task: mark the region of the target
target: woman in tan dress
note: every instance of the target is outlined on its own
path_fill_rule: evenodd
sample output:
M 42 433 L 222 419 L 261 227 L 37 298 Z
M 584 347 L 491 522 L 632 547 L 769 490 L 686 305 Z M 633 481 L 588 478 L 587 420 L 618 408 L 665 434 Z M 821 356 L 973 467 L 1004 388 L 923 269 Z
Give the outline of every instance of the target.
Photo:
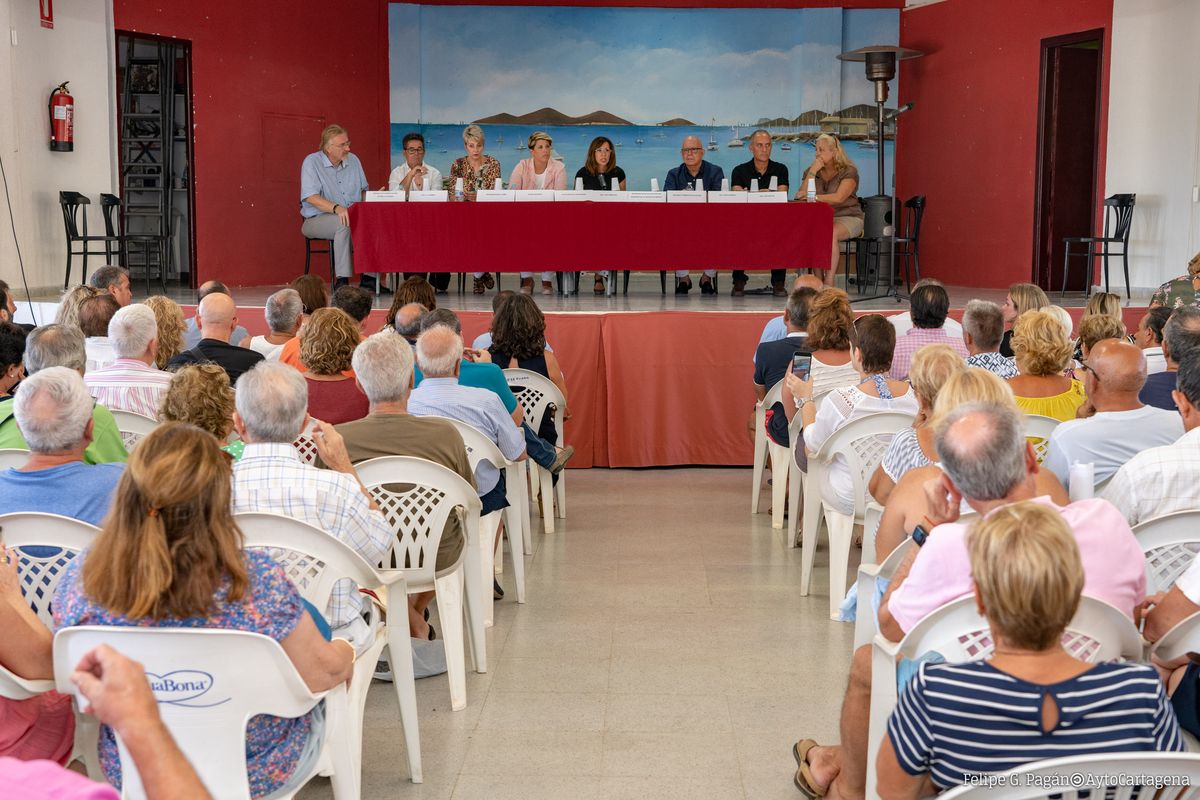
M 826 286 L 833 286 L 839 259 L 841 242 L 861 235 L 864 227 L 864 216 L 856 192 L 859 181 L 859 175 L 856 167 L 846 154 L 839 140 L 830 134 L 822 134 L 815 139 L 816 154 L 812 163 L 803 173 L 796 199 L 807 200 L 807 182 L 810 177 L 815 178 L 816 188 L 816 201 L 832 206 L 834 211 L 832 249 L 830 267 L 822 276 Z

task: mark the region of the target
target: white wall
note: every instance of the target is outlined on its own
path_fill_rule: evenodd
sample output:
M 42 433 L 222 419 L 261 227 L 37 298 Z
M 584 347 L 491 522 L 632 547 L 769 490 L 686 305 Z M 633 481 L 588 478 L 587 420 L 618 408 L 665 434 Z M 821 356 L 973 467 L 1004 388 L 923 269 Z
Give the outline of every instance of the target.
M 55 0 L 53 30 L 40 27 L 38 0 L 0 0 L 0 151 L 7 179 L 17 237 L 30 290 L 62 286 L 65 273 L 66 245 L 57 192 L 71 189 L 91 196 L 93 203 L 88 232 L 104 232 L 97 197 L 100 192 L 114 192 L 117 186 L 115 138 L 115 59 L 111 0 Z M 64 80 L 70 80 L 69 90 L 75 98 L 75 149 L 71 153 L 50 152 L 47 101 L 52 89 Z M 15 288 L 21 286 L 21 276 L 9 218 L 9 209 L 0 186 L 0 276 Z M 79 281 L 80 258 L 75 258 L 73 283 Z M 89 259 L 89 270 L 99 266 L 103 260 Z
M 1200 50 L 1195 45 L 1200 26 L 1200 3 L 1195 0 L 1114 0 L 1106 179 L 1106 195 L 1125 192 L 1138 193 L 1130 245 L 1131 284 L 1135 287 L 1154 287 L 1185 272 L 1186 262 L 1200 247 L 1200 205 L 1193 197 L 1200 183 Z

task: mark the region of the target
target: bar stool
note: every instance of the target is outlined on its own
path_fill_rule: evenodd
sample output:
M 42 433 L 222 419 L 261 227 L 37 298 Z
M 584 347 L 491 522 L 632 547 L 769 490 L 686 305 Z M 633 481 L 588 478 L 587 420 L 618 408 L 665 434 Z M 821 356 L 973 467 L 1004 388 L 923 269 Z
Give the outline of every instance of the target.
M 304 273 L 309 275 L 311 258 L 314 255 L 328 255 L 331 280 L 332 282 L 336 276 L 335 267 L 335 259 L 333 249 L 333 241 L 328 239 L 316 239 L 305 237 L 306 246 L 305 265 Z M 315 241 L 321 241 L 325 242 L 325 248 L 314 247 Z

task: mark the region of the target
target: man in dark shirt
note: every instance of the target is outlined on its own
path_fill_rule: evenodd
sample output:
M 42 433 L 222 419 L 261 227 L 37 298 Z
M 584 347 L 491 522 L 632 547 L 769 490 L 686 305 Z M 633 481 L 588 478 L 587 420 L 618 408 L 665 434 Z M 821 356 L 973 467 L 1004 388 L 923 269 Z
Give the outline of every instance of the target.
M 1193 306 L 1184 306 L 1174 311 L 1164 327 L 1162 348 L 1167 362 L 1167 371 L 1148 375 L 1138 398 L 1143 404 L 1175 411 L 1177 407 L 1171 393 L 1176 388 L 1178 365 L 1185 353 L 1200 346 L 1200 309 Z
M 681 147 L 682 163 L 668 172 L 664 186 L 665 191 L 706 190 L 720 190 L 724 175 L 722 168 L 704 160 L 704 146 L 698 136 L 686 136 Z M 717 294 L 713 280 L 717 271 L 708 268 L 699 282 L 702 294 Z M 676 270 L 676 294 L 687 294 L 691 287 L 691 280 L 687 270 Z
M 759 129 L 750 136 L 752 159 L 735 167 L 731 175 L 731 188 L 735 191 L 747 191 L 751 189 L 752 181 L 757 180 L 758 191 L 769 191 L 772 177 L 777 180 L 776 190 L 788 195 L 789 172 L 786 165 L 770 160 L 773 145 L 771 135 L 765 130 Z M 786 297 L 786 269 L 772 269 L 771 274 L 771 286 L 751 291 L 752 294 L 765 294 L 770 293 L 777 297 Z M 747 279 L 746 271 L 736 270 L 732 274 L 733 285 L 731 296 L 744 296 Z
M 167 364 L 168 370 L 189 364 L 210 362 L 220 365 L 228 374 L 231 384 L 235 384 L 239 377 L 265 358 L 262 354 L 250 349 L 232 345 L 228 342 L 238 322 L 236 304 L 228 294 L 215 292 L 204 297 L 197 308 L 196 319 L 202 338 L 195 347 L 181 352 L 172 357 Z
M 806 330 L 810 305 L 818 291 L 808 287 L 802 287 L 793 291 L 789 297 L 784 317 L 787 333 L 786 338 L 762 343 L 758 346 L 755 356 L 754 389 L 757 401 L 762 402 L 770 388 L 783 379 L 792 366 L 794 356 L 799 353 L 809 354 Z M 789 446 L 788 423 L 782 403 L 777 401 L 767 411 L 767 434 L 774 442 L 782 446 Z

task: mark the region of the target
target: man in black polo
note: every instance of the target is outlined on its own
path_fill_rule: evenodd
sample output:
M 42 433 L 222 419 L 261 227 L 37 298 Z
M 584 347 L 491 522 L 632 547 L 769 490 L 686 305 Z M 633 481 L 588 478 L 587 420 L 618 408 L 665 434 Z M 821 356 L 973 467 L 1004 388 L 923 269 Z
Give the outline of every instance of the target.
M 232 345 L 228 342 L 238 322 L 236 305 L 228 294 L 214 292 L 204 297 L 198 305 L 196 315 L 197 323 L 202 337 L 195 347 L 178 353 L 167 362 L 168 371 L 190 364 L 214 363 L 220 366 L 227 372 L 231 384 L 236 384 L 239 377 L 264 359 L 262 354 L 250 349 Z
M 769 190 L 772 176 L 777 179 L 776 190 L 787 195 L 789 176 L 787 165 L 770 160 L 773 145 L 771 135 L 766 131 L 761 129 L 754 132 L 750 138 L 752 159 L 733 168 L 731 176 L 731 188 L 735 191 L 746 191 L 751 188 L 752 182 L 756 178 L 760 192 Z M 765 294 L 770 293 L 777 297 L 786 297 L 786 269 L 772 269 L 771 274 L 771 287 L 751 291 L 752 294 Z M 746 271 L 736 270 L 732 274 L 733 285 L 731 296 L 744 296 L 747 279 Z
M 784 339 L 760 343 L 755 354 L 754 390 L 757 401 L 762 402 L 770 388 L 783 379 L 792 366 L 794 357 L 797 353 L 810 354 L 806 332 L 810 304 L 819 292 L 806 286 L 794 290 L 789 296 L 784 317 L 787 333 Z M 782 403 L 776 402 L 767 412 L 767 434 L 774 442 L 782 446 L 789 446 L 788 423 Z M 752 413 L 751 426 L 755 417 Z

